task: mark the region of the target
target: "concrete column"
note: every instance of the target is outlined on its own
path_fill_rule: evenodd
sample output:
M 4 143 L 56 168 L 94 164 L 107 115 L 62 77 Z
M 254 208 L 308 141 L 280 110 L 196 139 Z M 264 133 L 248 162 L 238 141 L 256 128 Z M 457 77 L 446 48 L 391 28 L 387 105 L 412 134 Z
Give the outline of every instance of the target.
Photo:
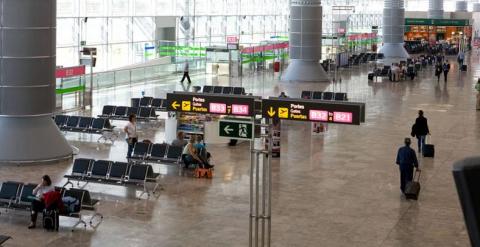
M 429 7 L 428 14 L 428 18 L 435 19 L 443 19 L 444 9 L 444 4 L 443 0 L 429 0 Z
M 409 58 L 409 55 L 403 46 L 404 44 L 404 27 L 405 17 L 404 0 L 384 0 L 383 21 L 383 45 L 380 50 L 380 53 L 383 53 L 385 58 L 383 62 L 386 65 L 390 65 L 395 62 Z
M 473 12 L 480 12 L 480 3 L 474 3 L 473 6 Z
M 328 76 L 319 62 L 321 60 L 322 50 L 322 9 L 320 0 L 291 0 L 290 9 L 290 41 L 289 45 L 290 55 L 290 63 L 282 78 L 285 81 L 297 81 L 320 82 L 329 82 Z
M 36 162 L 56 160 L 72 157 L 72 149 L 58 129 L 52 119 L 52 114 L 55 108 L 55 77 L 56 55 L 56 0 L 0 0 L 0 127 L 0 162 Z

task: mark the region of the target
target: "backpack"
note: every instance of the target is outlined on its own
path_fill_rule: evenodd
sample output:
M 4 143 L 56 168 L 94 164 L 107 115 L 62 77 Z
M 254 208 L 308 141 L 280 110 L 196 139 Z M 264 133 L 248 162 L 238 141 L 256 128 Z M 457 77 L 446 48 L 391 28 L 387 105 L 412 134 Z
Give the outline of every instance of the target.
M 66 213 L 68 214 L 72 213 L 77 212 L 80 206 L 80 203 L 78 199 L 73 197 L 68 196 L 63 198 L 62 199 L 63 203 L 65 207 Z

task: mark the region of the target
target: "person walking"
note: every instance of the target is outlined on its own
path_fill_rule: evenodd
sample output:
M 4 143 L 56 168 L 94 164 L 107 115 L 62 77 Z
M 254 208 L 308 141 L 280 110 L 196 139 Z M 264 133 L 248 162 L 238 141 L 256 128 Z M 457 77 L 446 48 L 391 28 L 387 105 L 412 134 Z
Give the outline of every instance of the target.
M 404 142 L 405 146 L 399 148 L 396 159 L 396 163 L 399 167 L 400 173 L 400 188 L 403 194 L 405 191 L 407 183 L 413 180 L 414 166 L 420 172 L 418 161 L 414 150 L 410 147 L 411 143 L 411 138 L 405 138 Z
M 191 80 L 189 74 L 189 63 L 187 60 L 184 65 L 184 74 L 182 78 L 181 83 L 183 83 L 185 79 L 187 79 L 189 84 L 191 84 Z
M 480 109 L 480 78 L 479 78 L 476 85 L 475 84 L 475 88 L 477 92 L 477 97 L 476 110 L 479 111 Z
M 464 62 L 465 56 L 464 52 L 461 50 L 460 50 L 457 57 L 458 62 L 460 71 L 461 70 L 461 66 L 462 67 Z
M 435 75 L 437 78 L 437 83 L 439 83 L 440 77 L 442 73 L 443 69 L 441 63 L 437 63 L 437 65 L 435 67 Z
M 416 137 L 418 141 L 418 152 L 421 153 L 425 144 L 426 135 L 430 135 L 427 118 L 424 117 L 424 112 L 421 110 L 419 110 L 417 119 L 416 119 L 415 123 L 412 127 L 412 134 L 411 132 L 412 137 Z
M 448 74 L 450 70 L 450 65 L 448 61 L 449 60 L 445 60 L 445 61 L 442 67 L 444 76 L 444 81 L 446 84 L 447 80 Z
M 127 135 L 126 142 L 127 140 L 128 148 L 127 155 L 127 159 L 130 159 L 135 145 L 138 141 L 137 129 L 136 120 L 136 115 L 132 113 L 129 117 L 129 121 L 125 127 L 124 126 L 124 130 Z

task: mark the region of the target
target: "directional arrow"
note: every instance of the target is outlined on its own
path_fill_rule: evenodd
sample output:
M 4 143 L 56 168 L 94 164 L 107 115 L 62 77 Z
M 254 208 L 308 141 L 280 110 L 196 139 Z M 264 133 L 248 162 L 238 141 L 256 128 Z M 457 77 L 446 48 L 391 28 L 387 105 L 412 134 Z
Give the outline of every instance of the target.
M 179 105 L 177 101 L 174 101 L 171 106 L 172 106 L 172 108 L 176 110 L 180 105 L 180 103 Z
M 224 129 L 224 130 L 227 135 L 230 134 L 231 131 L 233 131 L 233 129 L 229 128 L 231 126 L 227 125 Z
M 275 114 L 276 113 L 273 109 L 273 107 L 270 107 L 269 111 L 267 111 L 267 114 L 271 117 L 273 117 Z

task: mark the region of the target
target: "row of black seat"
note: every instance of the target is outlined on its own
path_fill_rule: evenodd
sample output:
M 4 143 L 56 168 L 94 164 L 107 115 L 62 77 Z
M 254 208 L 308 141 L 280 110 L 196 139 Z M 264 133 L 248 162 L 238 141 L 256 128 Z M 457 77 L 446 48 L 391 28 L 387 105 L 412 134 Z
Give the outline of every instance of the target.
M 157 180 L 160 174 L 154 173 L 151 165 L 137 164 L 131 164 L 123 162 L 116 162 L 105 160 L 97 160 L 81 158 L 75 160 L 73 166 L 71 174 L 63 176 L 68 179 L 67 184 L 72 184 L 71 181 L 77 181 L 77 185 L 79 182 L 94 183 L 123 186 L 141 187 L 143 190 L 140 197 L 145 193 L 150 197 L 150 192 L 147 187 L 147 183 L 154 183 L 155 185 L 153 192 L 154 194 L 159 184 L 158 184 Z
M 342 101 L 346 101 L 348 100 L 347 95 L 347 93 L 338 93 L 330 92 L 312 91 L 302 91 L 301 96 L 302 99 L 310 99 L 327 100 Z
M 351 65 L 358 65 L 361 63 L 365 63 L 369 61 L 375 61 L 378 59 L 382 59 L 384 58 L 384 54 L 382 53 L 361 53 L 357 55 L 352 55 L 349 59 L 350 66 Z
M 149 97 L 145 97 L 141 98 L 132 98 L 131 101 L 131 107 L 150 107 L 160 111 L 166 109 L 167 105 L 166 99 Z
M 97 134 L 101 134 L 105 131 L 112 131 L 112 127 L 109 122 L 108 119 L 102 118 L 85 117 L 64 115 L 55 115 L 54 120 L 56 124 L 59 128 L 62 131 L 77 132 L 84 133 Z
M 20 182 L 9 181 L 7 182 L 3 182 L 0 191 L 0 207 L 8 209 L 32 211 L 31 205 L 34 198 L 33 191 L 37 185 L 30 183 L 25 184 Z M 72 226 L 72 231 L 77 225 L 82 224 L 86 227 L 87 225 L 82 216 L 82 210 L 93 211 L 95 212 L 89 219 L 90 225 L 95 228 L 100 223 L 103 218 L 102 214 L 96 212 L 96 206 L 99 201 L 91 198 L 89 191 L 82 189 L 73 189 L 75 188 L 68 189 L 56 187 L 56 190 L 60 192 L 62 197 L 71 197 L 77 199 L 80 205 L 73 211 L 67 212 L 59 212 L 61 216 L 76 218 L 79 220 Z M 100 220 L 96 226 L 93 225 L 93 219 L 98 216 Z
M 147 162 L 158 163 L 180 163 L 183 150 L 183 147 L 179 146 L 175 146 L 169 145 L 165 143 L 159 144 L 146 143 L 142 142 L 139 142 L 135 144 L 132 156 L 132 160 L 138 160 Z
M 204 86 L 202 92 L 205 93 L 224 94 L 244 95 L 246 94 L 245 89 L 246 88 L 240 87 L 234 87 L 226 86 L 228 87 L 218 86 Z
M 133 114 L 137 116 L 137 121 L 150 121 L 155 120 L 159 117 L 157 116 L 155 108 L 151 107 L 131 107 L 121 106 L 105 105 L 102 110 L 102 114 L 97 117 L 104 118 L 115 120 L 128 120 L 129 116 Z

